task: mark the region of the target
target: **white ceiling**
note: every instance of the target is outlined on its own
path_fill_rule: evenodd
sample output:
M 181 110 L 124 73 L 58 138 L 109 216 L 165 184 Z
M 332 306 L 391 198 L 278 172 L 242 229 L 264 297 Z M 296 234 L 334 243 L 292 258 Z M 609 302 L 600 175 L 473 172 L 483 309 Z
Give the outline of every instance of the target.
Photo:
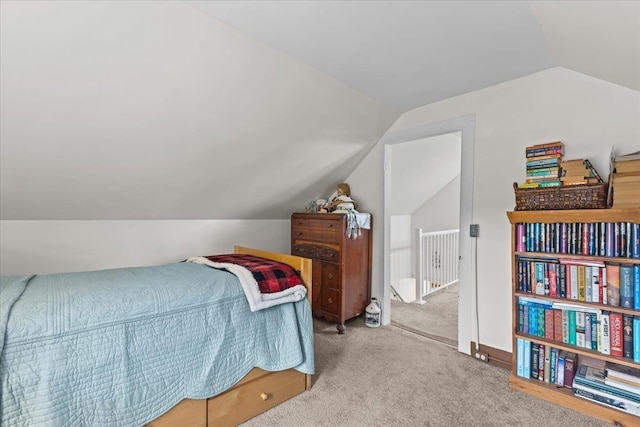
M 33 2 L 0 0 L 0 218 L 5 219 L 284 219 L 314 198 L 330 195 L 336 184 L 347 178 L 404 111 L 559 65 L 640 91 L 640 2 L 407 1 L 177 1 Z
M 251 1 L 217 1 L 187 1 L 194 7 L 278 49 L 395 108 L 406 110 L 517 78 L 555 66 L 561 66 L 640 91 L 640 2 L 636 1 Z

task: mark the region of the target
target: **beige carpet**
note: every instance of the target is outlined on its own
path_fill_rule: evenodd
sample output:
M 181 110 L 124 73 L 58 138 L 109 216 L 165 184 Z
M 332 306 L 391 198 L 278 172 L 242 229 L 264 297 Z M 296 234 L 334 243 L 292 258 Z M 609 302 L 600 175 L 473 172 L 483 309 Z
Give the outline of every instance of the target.
M 391 324 L 450 345 L 457 348 L 458 332 L 458 293 L 459 285 L 455 284 L 424 297 L 425 304 L 406 303 L 391 299 Z
M 508 387 L 508 371 L 492 365 L 485 364 L 460 353 L 448 346 L 392 326 L 367 328 L 360 317 L 347 322 L 346 335 L 337 335 L 335 325 L 315 320 L 316 370 L 312 389 L 247 422 L 243 426 L 343 426 L 347 427 L 398 426 L 480 426 L 565 427 L 570 426 L 603 427 L 607 424 L 578 413 L 513 390 Z

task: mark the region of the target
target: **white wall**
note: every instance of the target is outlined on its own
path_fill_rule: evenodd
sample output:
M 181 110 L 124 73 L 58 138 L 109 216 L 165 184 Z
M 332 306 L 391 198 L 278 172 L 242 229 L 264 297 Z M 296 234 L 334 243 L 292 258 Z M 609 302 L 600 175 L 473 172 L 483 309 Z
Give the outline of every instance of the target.
M 554 68 L 542 72 L 412 110 L 402 115 L 389 132 L 409 129 L 475 114 L 475 150 L 473 204 L 473 222 L 480 225 L 480 236 L 477 241 L 478 257 L 479 331 L 480 343 L 511 352 L 510 228 L 505 212 L 514 208 L 513 182 L 523 181 L 525 177 L 525 146 L 559 140 L 565 142 L 565 158 L 589 158 L 598 170 L 606 175 L 609 153 L 614 143 L 620 153 L 640 150 L 640 92 L 561 68 Z M 349 178 L 348 182 L 359 189 L 363 203 L 375 218 L 383 218 L 383 171 L 384 147 L 379 143 Z M 373 281 L 372 296 L 383 296 L 383 228 L 374 228 Z M 475 324 L 470 328 L 475 332 Z
M 444 186 L 460 172 L 460 163 L 461 135 L 458 133 L 440 135 L 396 144 L 391 147 L 391 174 L 390 215 L 396 215 L 411 214 L 428 199 L 432 197 Z
M 411 229 L 422 228 L 424 232 L 439 231 L 459 228 L 460 214 L 460 175 L 458 175 L 443 187 L 438 192 L 419 207 L 411 216 Z
M 6 220 L 40 219 L 283 219 L 325 193 L 347 176 L 401 113 L 327 75 L 207 15 L 183 1 L 4 1 L 0 2 L 0 60 L 2 64 L 0 91 L 0 216 Z
M 39 274 L 80 271 L 122 267 L 154 265 L 180 261 L 192 256 L 233 252 L 233 245 L 245 246 L 289 254 L 290 240 L 290 220 L 236 220 L 222 221 L 200 220 L 92 220 L 81 221 L 13 220 L 0 222 L 0 275 Z

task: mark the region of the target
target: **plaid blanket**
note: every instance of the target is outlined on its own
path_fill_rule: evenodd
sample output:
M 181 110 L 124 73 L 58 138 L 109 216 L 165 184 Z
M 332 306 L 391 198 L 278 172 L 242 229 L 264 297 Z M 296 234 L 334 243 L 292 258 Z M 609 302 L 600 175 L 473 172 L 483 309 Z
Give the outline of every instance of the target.
M 297 285 L 303 285 L 303 281 L 296 271 L 289 265 L 255 256 L 243 254 L 225 254 L 223 255 L 205 256 L 206 259 L 218 263 L 230 263 L 242 266 L 251 272 L 258 285 L 258 287 L 261 293 L 273 293 L 283 291 Z
M 306 297 L 306 288 L 299 274 L 289 265 L 259 257 L 243 254 L 223 254 L 225 255 L 204 256 L 188 258 L 187 262 L 199 263 L 218 269 L 224 269 L 237 276 L 243 288 L 252 312 L 279 304 L 298 301 Z

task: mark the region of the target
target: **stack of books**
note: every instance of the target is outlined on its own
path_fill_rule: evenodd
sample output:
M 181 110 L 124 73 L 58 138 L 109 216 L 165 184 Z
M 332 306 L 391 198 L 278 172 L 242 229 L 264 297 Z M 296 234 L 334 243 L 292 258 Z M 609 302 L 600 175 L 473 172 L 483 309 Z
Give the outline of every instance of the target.
M 562 160 L 564 147 L 561 141 L 547 143 L 529 146 L 526 147 L 526 179 L 524 183 L 517 184 L 519 188 L 533 188 L 556 187 L 561 185 L 560 176 L 560 164 Z
M 574 159 L 562 161 L 560 165 L 561 169 L 560 178 L 563 186 L 583 185 L 594 184 L 602 184 L 603 181 L 599 174 L 588 159 Z
M 605 406 L 635 415 L 640 415 L 640 369 L 621 365 L 606 361 L 604 367 L 598 365 L 603 361 L 596 361 L 590 360 L 589 364 L 580 364 L 574 375 L 572 391 L 577 396 Z
M 640 151 L 630 154 L 616 157 L 614 167 L 614 172 L 612 175 L 613 199 L 613 208 L 633 208 L 640 207 Z

